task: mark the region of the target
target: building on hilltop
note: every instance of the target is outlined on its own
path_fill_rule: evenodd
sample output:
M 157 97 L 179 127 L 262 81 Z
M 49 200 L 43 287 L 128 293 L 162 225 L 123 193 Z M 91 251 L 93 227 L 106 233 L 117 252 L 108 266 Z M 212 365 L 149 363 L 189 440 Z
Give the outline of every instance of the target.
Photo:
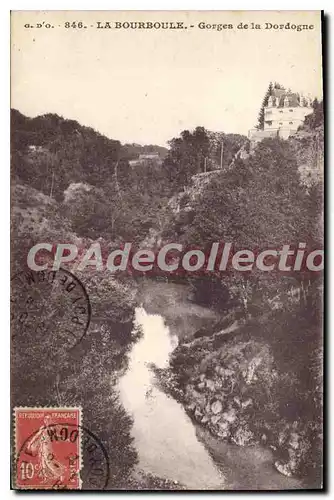
M 302 125 L 306 116 L 313 112 L 311 99 L 303 97 L 296 93 L 282 89 L 274 88 L 268 100 L 268 104 L 264 109 L 264 126 L 263 130 L 253 129 L 249 130 L 248 137 L 253 145 L 267 137 L 279 137 L 283 139 L 288 139 L 290 135 L 297 131 L 300 125 Z
M 139 156 L 139 160 L 159 160 L 160 156 L 159 153 L 157 153 L 153 152 L 153 153 L 140 154 Z
M 132 166 L 137 166 L 142 165 L 146 163 L 154 163 L 160 165 L 162 164 L 162 160 L 158 152 L 153 152 L 151 153 L 139 154 L 139 158 L 132 160 L 129 161 L 129 165 Z

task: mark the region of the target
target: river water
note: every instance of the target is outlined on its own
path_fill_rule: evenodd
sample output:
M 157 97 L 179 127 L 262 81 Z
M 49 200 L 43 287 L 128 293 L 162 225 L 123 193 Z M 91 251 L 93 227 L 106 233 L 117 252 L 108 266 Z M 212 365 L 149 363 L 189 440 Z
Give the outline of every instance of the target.
M 222 442 L 213 437 L 205 430 L 194 426 L 181 404 L 158 388 L 150 363 L 160 368 L 168 366 L 170 353 L 176 348 L 179 338 L 179 330 L 182 330 L 181 336 L 189 334 L 186 325 L 190 324 L 193 333 L 196 322 L 200 325 L 213 319 L 205 308 L 188 304 L 180 286 L 157 284 L 144 291 L 143 306 L 136 309 L 134 329 L 142 329 L 142 336 L 133 347 L 129 357 L 129 364 L 125 374 L 117 381 L 121 401 L 129 415 L 133 418 L 132 434 L 139 459 L 138 470 L 156 476 L 176 482 L 190 489 L 293 489 L 302 487 L 297 480 L 283 476 L 274 469 L 271 451 L 259 447 L 244 448 Z M 152 307 L 152 301 L 160 308 L 163 302 L 164 317 L 157 313 L 156 307 Z M 183 322 L 189 315 L 189 321 Z
M 154 383 L 154 375 L 148 364 L 153 362 L 159 369 L 167 366 L 170 353 L 177 346 L 178 338 L 171 334 L 161 315 L 149 314 L 142 308 L 136 308 L 135 328 L 141 327 L 143 331 L 143 336 L 134 347 L 130 355 L 128 370 L 118 383 L 122 402 L 126 409 L 134 417 L 134 423 L 132 431 L 135 441 L 135 445 L 139 456 L 139 469 L 145 472 L 180 483 L 191 489 L 223 488 L 224 479 L 214 464 L 203 444 L 197 440 L 195 428 L 181 405 L 172 398 L 160 390 Z

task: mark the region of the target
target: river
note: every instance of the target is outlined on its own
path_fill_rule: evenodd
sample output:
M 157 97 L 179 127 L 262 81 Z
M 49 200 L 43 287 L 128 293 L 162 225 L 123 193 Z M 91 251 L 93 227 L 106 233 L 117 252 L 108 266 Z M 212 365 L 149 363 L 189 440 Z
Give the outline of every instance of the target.
M 181 405 L 157 386 L 154 374 L 150 367 L 152 363 L 161 368 L 168 366 L 170 354 L 177 345 L 180 337 L 188 336 L 201 326 L 215 319 L 215 314 L 203 307 L 190 303 L 187 299 L 187 288 L 180 285 L 157 283 L 143 286 L 141 291 L 142 305 L 135 310 L 135 329 L 140 328 L 143 334 L 134 346 L 129 356 L 129 365 L 124 375 L 119 379 L 118 387 L 122 404 L 133 419 L 132 433 L 139 460 L 137 470 L 179 483 L 189 489 L 293 489 L 301 487 L 299 481 L 281 475 L 273 468 L 271 452 L 260 447 L 243 448 L 217 440 L 206 431 L 194 425 Z M 163 306 L 164 317 L 156 312 Z

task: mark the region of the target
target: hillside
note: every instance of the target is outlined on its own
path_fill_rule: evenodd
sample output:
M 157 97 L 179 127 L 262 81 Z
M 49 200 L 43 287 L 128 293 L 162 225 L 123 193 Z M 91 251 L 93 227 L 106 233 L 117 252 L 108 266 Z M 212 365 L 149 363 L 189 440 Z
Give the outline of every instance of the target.
M 303 477 L 309 487 L 318 487 L 321 482 L 322 416 L 322 366 L 321 308 L 322 276 L 311 276 L 305 269 L 298 273 L 267 273 L 252 271 L 248 273 L 216 273 L 210 276 L 191 275 L 187 278 L 191 285 L 191 299 L 225 314 L 224 320 L 197 332 L 194 339 L 185 339 L 172 354 L 171 369 L 160 373 L 163 386 L 185 406 L 190 417 L 217 438 L 243 446 L 265 445 L 274 452 L 273 464 L 283 475 Z M 310 248 L 322 248 L 323 176 L 323 125 L 306 125 L 288 140 L 266 139 L 250 152 L 234 159 L 232 167 L 193 175 L 183 191 L 173 196 L 169 202 L 170 216 L 161 232 L 152 230 L 145 243 L 154 246 L 176 241 L 188 248 L 203 248 L 215 241 L 233 242 L 236 249 L 280 248 L 283 242 L 295 245 L 302 240 Z
M 160 231 L 164 226 L 170 210 L 168 202 L 173 195 L 184 188 L 191 179 L 192 174 L 204 170 L 204 157 L 207 170 L 214 170 L 220 162 L 221 142 L 224 141 L 223 164 L 228 164 L 247 139 L 242 136 L 231 134 L 219 134 L 206 131 L 203 127 L 199 127 L 193 132 L 183 131 L 180 138 L 175 138 L 170 141 L 170 150 L 156 145 L 141 146 L 136 144 L 122 144 L 116 140 L 109 139 L 90 128 L 81 125 L 73 120 L 68 120 L 54 114 L 48 114 L 34 118 L 27 118 L 15 109 L 11 111 L 11 153 L 12 183 L 22 185 L 42 193 L 58 203 L 58 214 L 66 220 L 65 226 L 79 237 L 92 238 L 102 237 L 114 241 L 132 240 L 139 243 L 144 240 L 151 229 Z M 145 162 L 135 167 L 129 167 L 130 159 L 155 151 L 164 162 Z M 71 193 L 70 199 L 65 193 Z
M 117 140 L 108 139 L 91 128 L 85 127 L 75 121 L 65 119 L 54 114 L 48 114 L 34 118 L 27 118 L 16 110 L 11 110 L 11 155 L 12 183 L 31 188 L 32 199 L 35 190 L 51 198 L 57 205 L 58 216 L 66 219 L 66 227 L 80 237 L 96 238 L 103 237 L 113 240 L 118 239 L 142 239 L 149 227 L 156 224 L 156 213 L 164 203 L 164 197 L 169 195 L 169 186 L 161 167 L 152 163 L 134 168 L 129 167 L 128 159 L 152 149 L 164 155 L 167 149 L 156 146 L 123 145 Z M 64 194 L 71 191 L 71 199 Z M 29 198 L 27 191 L 23 198 Z
M 119 141 L 107 138 L 91 128 L 80 125 L 77 121 L 65 119 L 55 114 L 48 114 L 34 118 L 27 118 L 14 108 L 11 112 L 11 144 L 13 176 L 18 179 L 49 195 L 51 191 L 53 195 L 59 198 L 70 183 L 83 182 L 99 187 L 114 175 L 116 164 L 121 178 L 128 174 L 128 160 L 153 151 L 158 152 L 163 158 L 168 150 L 164 147 L 153 145 L 142 146 L 137 144 L 128 144 L 122 145 Z M 55 175 L 52 181 L 52 171 Z

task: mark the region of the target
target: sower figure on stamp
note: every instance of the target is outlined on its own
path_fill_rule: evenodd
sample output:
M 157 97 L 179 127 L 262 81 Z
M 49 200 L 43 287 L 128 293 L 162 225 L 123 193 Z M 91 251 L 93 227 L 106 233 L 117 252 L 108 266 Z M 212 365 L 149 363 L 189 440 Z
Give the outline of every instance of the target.
M 39 460 L 39 474 L 45 483 L 49 479 L 55 480 L 58 482 L 62 482 L 65 478 L 66 467 L 58 461 L 56 459 L 53 452 L 51 439 L 48 433 L 48 428 L 51 423 L 51 419 L 49 415 L 46 415 L 44 419 L 44 426 L 41 426 L 37 433 L 28 441 L 25 451 L 28 454 L 32 456 L 38 456 Z

